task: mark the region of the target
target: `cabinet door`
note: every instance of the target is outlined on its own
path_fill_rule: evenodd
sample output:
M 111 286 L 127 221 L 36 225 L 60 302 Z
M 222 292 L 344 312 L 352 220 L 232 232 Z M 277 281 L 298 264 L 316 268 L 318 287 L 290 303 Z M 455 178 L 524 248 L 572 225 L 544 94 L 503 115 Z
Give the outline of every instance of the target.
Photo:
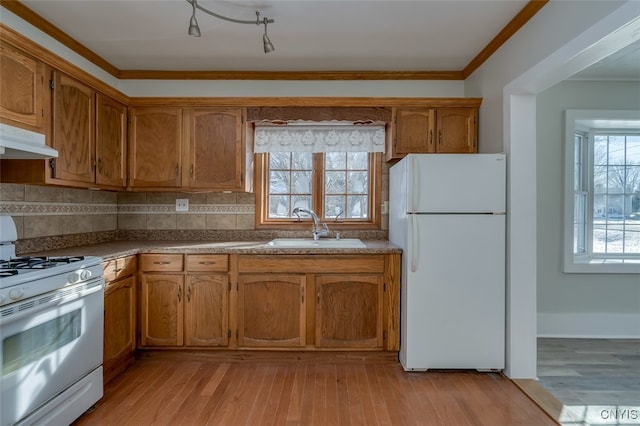
M 147 108 L 133 108 L 130 113 L 129 158 L 129 166 L 130 186 L 135 187 L 160 187 L 175 188 L 181 186 L 180 161 L 182 145 L 182 112 L 180 108 L 163 108 L 149 107 Z
M 96 159 L 97 163 L 96 174 L 96 183 L 100 185 L 118 187 L 123 188 L 126 184 L 126 106 L 98 92 L 96 96 Z
M 326 347 L 381 348 L 383 344 L 382 328 L 383 306 L 383 277 L 379 275 L 353 274 L 355 275 L 316 275 L 316 347 Z
M 392 150 L 393 158 L 400 158 L 410 153 L 429 153 L 435 151 L 434 141 L 435 135 L 435 113 L 433 109 L 417 109 L 397 108 L 395 111 L 395 133 Z
M 477 108 L 441 108 L 437 110 L 437 122 L 436 126 L 438 130 L 437 144 L 436 151 L 439 153 L 472 153 L 477 152 L 477 128 L 476 124 Z
M 238 345 L 248 347 L 264 347 L 268 346 L 279 347 L 305 346 L 305 295 L 306 279 L 304 275 L 292 274 L 288 275 L 278 274 L 245 275 L 241 274 L 239 278 L 238 293 Z
M 188 187 L 193 188 L 201 188 L 225 190 L 239 190 L 243 188 L 244 172 L 244 153 L 242 135 L 242 109 L 192 109 L 187 112 L 189 143 L 189 157 L 184 166 L 189 168 Z
M 58 71 L 54 71 L 53 114 L 53 135 L 52 146 L 58 150 L 59 157 L 54 160 L 55 166 L 52 173 L 53 178 L 75 182 L 94 183 L 95 146 L 94 135 L 95 92 L 91 88 L 76 80 Z
M 105 381 L 111 380 L 122 368 L 126 367 L 128 360 L 132 360 L 135 349 L 135 319 L 136 315 L 135 292 L 135 277 L 131 276 L 115 282 L 108 284 L 105 292 L 104 309 L 104 360 L 103 364 Z
M 141 274 L 141 346 L 183 346 L 183 317 L 184 279 L 182 275 L 157 274 Z
M 227 346 L 228 340 L 228 276 L 221 274 L 212 275 L 187 275 L 185 315 L 185 346 Z
M 0 118 L 9 123 L 30 130 L 42 132 L 43 116 L 43 99 L 45 92 L 44 65 L 29 56 L 5 43 L 0 43 Z

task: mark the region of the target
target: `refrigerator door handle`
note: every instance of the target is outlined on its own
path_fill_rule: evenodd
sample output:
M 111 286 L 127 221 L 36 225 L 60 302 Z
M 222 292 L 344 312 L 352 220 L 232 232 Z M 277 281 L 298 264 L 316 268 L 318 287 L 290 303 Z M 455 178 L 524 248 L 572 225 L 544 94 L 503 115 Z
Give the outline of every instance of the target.
M 413 169 L 411 172 L 413 179 L 410 196 L 411 196 L 411 208 L 410 212 L 413 213 L 417 212 L 418 208 L 419 200 L 419 194 L 418 185 L 420 180 L 419 177 L 419 171 L 418 156 L 412 156 L 412 161 L 411 168 Z
M 416 214 L 411 214 L 410 217 L 411 217 L 409 233 L 410 239 L 412 243 L 411 252 L 411 272 L 416 272 L 417 268 L 418 255 L 419 247 L 418 242 L 419 238 L 417 237 L 418 233 L 418 223 Z

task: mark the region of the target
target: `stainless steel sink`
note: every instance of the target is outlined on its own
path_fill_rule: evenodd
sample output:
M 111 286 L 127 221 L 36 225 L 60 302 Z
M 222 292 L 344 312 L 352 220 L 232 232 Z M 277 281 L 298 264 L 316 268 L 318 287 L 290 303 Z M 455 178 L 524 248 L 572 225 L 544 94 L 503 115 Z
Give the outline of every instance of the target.
M 366 248 L 365 244 L 359 239 L 324 239 L 314 240 L 310 238 L 307 239 L 303 238 L 278 238 L 272 240 L 266 244 L 267 247 L 280 248 Z

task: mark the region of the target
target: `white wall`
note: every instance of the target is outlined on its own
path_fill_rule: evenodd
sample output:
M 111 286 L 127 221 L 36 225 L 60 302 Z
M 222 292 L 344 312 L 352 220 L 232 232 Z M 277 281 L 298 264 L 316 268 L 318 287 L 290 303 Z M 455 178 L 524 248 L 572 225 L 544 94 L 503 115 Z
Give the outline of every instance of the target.
M 564 139 L 565 126 L 563 114 L 565 109 L 622 110 L 640 110 L 640 82 L 599 82 L 565 81 L 537 95 L 537 156 L 539 160 L 537 168 L 538 226 L 538 264 L 537 268 L 538 280 L 537 296 L 538 306 L 538 336 L 602 337 L 640 337 L 640 276 L 636 274 L 564 274 L 561 265 L 563 237 Z
M 514 378 L 536 378 L 536 315 L 537 259 L 536 140 L 536 94 L 546 89 L 610 53 L 607 48 L 596 49 L 599 41 L 640 16 L 640 1 L 563 1 L 557 0 L 550 2 L 486 62 L 466 80 L 466 96 L 483 98 L 480 114 L 480 145 L 483 151 L 506 151 L 509 159 L 508 185 L 507 276 L 507 363 L 506 374 Z

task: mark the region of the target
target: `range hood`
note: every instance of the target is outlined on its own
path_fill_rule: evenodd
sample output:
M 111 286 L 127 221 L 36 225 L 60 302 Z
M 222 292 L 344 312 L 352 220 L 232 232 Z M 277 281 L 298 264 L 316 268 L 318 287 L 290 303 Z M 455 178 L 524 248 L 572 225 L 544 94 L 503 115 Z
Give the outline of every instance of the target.
M 45 135 L 31 131 L 0 123 L 0 159 L 42 159 L 58 157 L 58 152 L 45 144 Z

